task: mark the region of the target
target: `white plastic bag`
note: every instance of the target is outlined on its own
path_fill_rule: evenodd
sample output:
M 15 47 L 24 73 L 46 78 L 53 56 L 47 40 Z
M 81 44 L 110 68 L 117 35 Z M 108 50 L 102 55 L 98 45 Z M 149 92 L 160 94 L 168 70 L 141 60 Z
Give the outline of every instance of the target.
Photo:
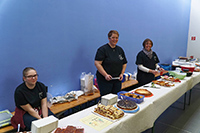
M 85 95 L 89 95 L 93 94 L 93 81 L 94 75 L 93 75 L 90 73 L 87 74 L 83 72 L 81 75 L 80 79 L 81 81 L 81 90 L 83 91 Z

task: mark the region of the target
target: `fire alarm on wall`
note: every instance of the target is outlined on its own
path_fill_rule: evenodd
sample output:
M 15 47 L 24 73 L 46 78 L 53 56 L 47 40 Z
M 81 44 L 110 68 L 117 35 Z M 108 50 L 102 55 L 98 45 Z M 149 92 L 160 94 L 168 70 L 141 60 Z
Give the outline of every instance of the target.
M 191 40 L 194 41 L 196 40 L 196 36 L 191 36 Z

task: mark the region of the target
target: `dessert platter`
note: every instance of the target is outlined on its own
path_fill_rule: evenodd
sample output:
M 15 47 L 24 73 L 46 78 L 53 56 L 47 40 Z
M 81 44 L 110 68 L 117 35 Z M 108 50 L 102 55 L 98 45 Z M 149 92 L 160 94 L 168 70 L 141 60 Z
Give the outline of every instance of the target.
M 142 95 L 130 92 L 123 91 L 119 91 L 121 92 L 118 92 L 118 98 L 120 99 L 124 99 L 131 100 L 139 104 L 139 103 L 143 102 L 144 98 L 144 95 Z
M 116 107 L 126 113 L 134 113 L 138 111 L 139 111 L 139 106 L 137 106 L 137 105 L 134 101 L 125 99 L 121 99 L 123 100 L 118 101 L 116 105 L 113 106 Z
M 110 120 L 114 122 L 114 121 L 119 119 L 123 117 L 124 116 L 124 112 L 121 110 L 117 108 L 112 105 L 107 105 L 107 106 L 100 104 L 98 104 L 94 111 L 91 112 L 93 113 L 100 116 L 106 118 L 104 119 Z
M 84 133 L 84 128 L 81 128 L 73 126 L 69 125 L 71 126 L 69 126 L 61 128 L 59 127 L 55 129 L 52 133 Z
M 150 90 L 140 88 L 133 91 L 137 94 L 144 95 L 146 97 L 150 97 L 154 95 L 149 91 Z
M 155 84 L 157 84 L 161 86 L 170 87 L 174 86 L 175 84 L 172 83 L 167 81 L 157 80 L 155 80 L 151 81 Z
M 175 77 L 164 75 L 166 76 L 161 76 L 162 79 L 173 82 L 179 82 L 180 83 L 181 82 L 179 78 L 173 78 Z

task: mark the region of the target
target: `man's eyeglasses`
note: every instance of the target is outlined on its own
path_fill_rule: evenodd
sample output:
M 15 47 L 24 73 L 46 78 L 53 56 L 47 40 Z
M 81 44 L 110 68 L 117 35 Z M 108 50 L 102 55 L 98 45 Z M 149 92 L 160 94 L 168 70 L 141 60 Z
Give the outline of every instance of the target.
M 35 78 L 39 76 L 40 75 L 37 74 L 33 75 L 25 76 L 25 77 L 30 79 L 31 78 Z

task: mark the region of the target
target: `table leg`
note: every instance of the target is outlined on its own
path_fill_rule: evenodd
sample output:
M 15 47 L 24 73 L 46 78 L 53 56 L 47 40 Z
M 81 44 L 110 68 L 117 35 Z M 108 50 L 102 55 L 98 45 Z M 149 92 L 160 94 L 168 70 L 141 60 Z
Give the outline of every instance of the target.
M 186 97 L 187 91 L 184 95 L 184 105 L 183 110 L 185 110 L 186 101 Z
M 190 88 L 189 95 L 189 100 L 188 105 L 190 105 L 191 97 L 192 88 L 191 90 Z
M 154 129 L 155 125 L 155 122 L 153 126 L 151 129 L 152 133 L 154 133 L 155 127 Z

